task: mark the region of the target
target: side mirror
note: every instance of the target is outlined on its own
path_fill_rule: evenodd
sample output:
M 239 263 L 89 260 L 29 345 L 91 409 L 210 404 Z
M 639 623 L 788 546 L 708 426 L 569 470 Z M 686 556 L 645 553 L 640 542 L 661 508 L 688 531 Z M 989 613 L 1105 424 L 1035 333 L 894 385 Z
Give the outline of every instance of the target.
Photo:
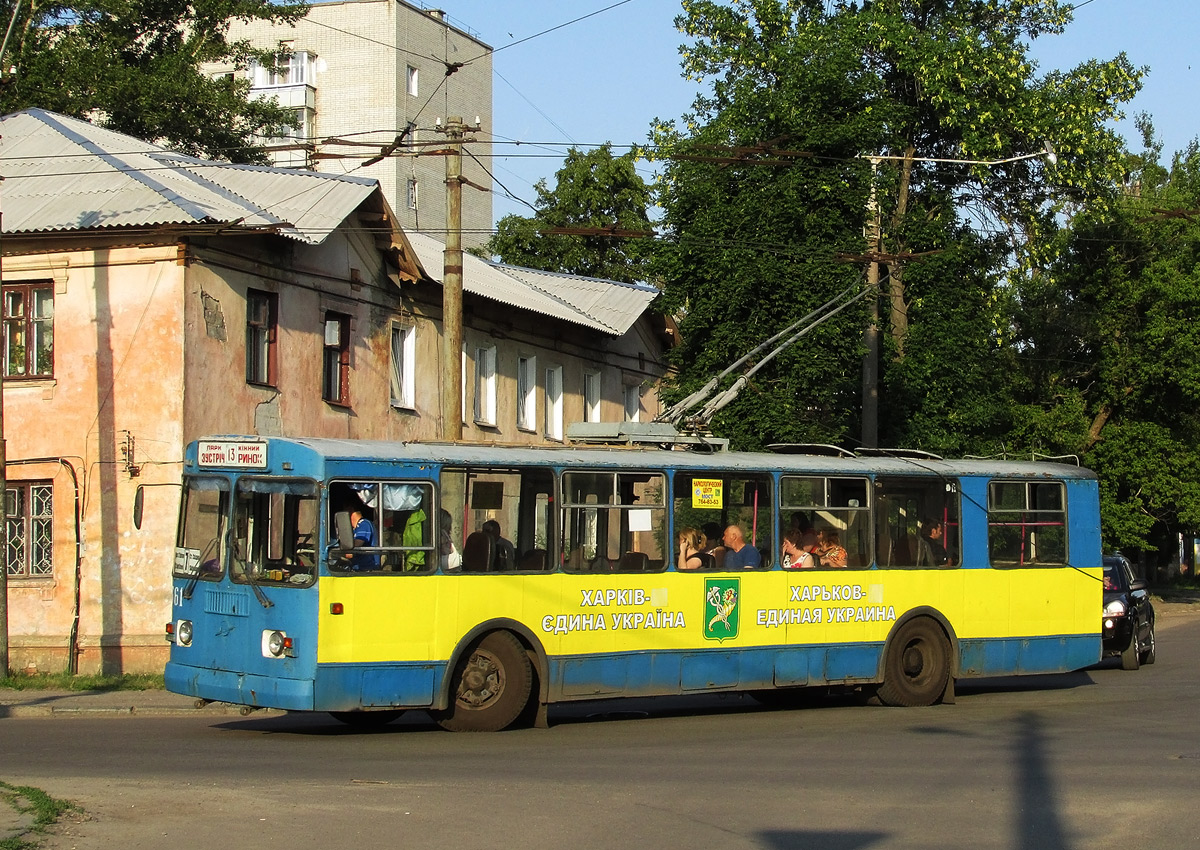
M 144 507 L 144 489 L 143 485 L 138 485 L 135 494 L 133 506 L 133 522 L 136 530 L 140 530 L 142 526 Z

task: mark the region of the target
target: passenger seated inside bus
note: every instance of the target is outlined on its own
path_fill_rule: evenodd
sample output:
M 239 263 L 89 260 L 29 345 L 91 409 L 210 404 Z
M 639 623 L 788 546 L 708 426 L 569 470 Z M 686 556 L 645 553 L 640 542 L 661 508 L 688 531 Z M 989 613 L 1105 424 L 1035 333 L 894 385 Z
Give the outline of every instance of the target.
M 831 528 L 822 528 L 817 531 L 817 554 L 823 567 L 844 568 L 848 563 L 846 550 L 841 544 L 839 532 Z
M 723 538 L 727 550 L 723 565 L 724 569 L 755 568 L 761 566 L 762 556 L 758 549 L 746 542 L 745 534 L 739 526 L 731 525 L 726 528 Z
M 495 520 L 488 520 L 481 526 L 481 531 L 492 537 L 494 544 L 494 554 L 490 569 L 494 571 L 507 571 L 515 569 L 516 565 L 515 549 L 512 542 L 502 536 L 500 524 Z
M 682 570 L 714 569 L 715 565 L 715 560 L 712 555 L 704 551 L 704 535 L 697 529 L 685 526 L 678 535 L 678 554 L 676 568 Z

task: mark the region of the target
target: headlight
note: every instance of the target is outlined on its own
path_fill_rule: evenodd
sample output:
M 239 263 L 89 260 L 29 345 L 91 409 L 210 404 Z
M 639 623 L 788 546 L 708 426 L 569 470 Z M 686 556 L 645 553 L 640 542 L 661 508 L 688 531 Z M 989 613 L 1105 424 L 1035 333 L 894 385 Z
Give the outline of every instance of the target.
M 271 655 L 278 657 L 282 655 L 284 646 L 284 635 L 278 631 L 273 631 L 268 635 L 267 642 L 267 648 Z
M 193 626 L 192 621 L 181 619 L 177 624 L 176 630 L 177 644 L 183 646 L 189 646 L 193 638 Z
M 296 657 L 292 638 L 288 637 L 284 632 L 276 630 L 264 630 L 262 634 L 262 654 L 266 657 Z
M 1110 602 L 1106 605 L 1103 612 L 1105 616 L 1122 616 L 1126 614 L 1126 604 L 1121 600 L 1117 599 Z

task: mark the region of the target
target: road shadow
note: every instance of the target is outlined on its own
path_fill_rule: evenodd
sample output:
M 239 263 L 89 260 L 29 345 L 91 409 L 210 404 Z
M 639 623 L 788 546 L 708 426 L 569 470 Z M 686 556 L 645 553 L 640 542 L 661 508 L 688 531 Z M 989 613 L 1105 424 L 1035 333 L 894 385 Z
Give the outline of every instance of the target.
M 1064 673 L 990 677 L 966 679 L 957 679 L 955 689 L 957 695 L 969 695 L 986 693 L 1068 690 L 1097 684 L 1086 670 Z
M 848 832 L 789 830 L 769 830 L 758 833 L 760 844 L 769 850 L 859 850 L 879 844 L 890 837 L 886 832 Z

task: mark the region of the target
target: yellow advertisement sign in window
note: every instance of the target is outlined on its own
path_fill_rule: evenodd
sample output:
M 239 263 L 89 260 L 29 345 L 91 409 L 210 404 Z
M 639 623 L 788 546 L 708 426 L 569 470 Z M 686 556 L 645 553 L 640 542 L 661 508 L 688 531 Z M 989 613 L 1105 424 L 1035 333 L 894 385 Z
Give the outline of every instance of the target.
M 692 479 L 692 508 L 715 508 L 719 509 L 723 507 L 723 483 L 721 479 Z

